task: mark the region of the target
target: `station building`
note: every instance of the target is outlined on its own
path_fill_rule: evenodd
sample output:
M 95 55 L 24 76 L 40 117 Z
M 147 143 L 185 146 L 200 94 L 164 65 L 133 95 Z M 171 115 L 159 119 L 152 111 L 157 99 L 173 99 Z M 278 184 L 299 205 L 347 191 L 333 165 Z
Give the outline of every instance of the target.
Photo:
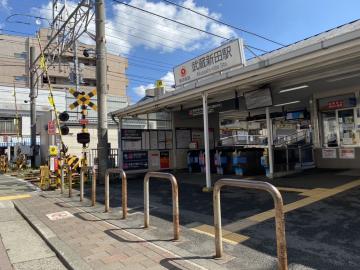
M 111 115 L 119 124 L 119 162 L 127 172 L 168 169 L 185 169 L 191 172 L 204 172 L 206 176 L 206 187 L 211 188 L 211 173 L 231 175 L 257 175 L 261 174 L 274 177 L 309 168 L 360 168 L 360 21 L 355 21 L 290 45 L 248 60 L 244 58 L 242 40 L 232 41 L 174 68 L 176 87 L 174 91 L 143 100 L 131 106 L 114 111 Z M 123 125 L 130 119 L 143 124 L 141 129 L 132 129 Z

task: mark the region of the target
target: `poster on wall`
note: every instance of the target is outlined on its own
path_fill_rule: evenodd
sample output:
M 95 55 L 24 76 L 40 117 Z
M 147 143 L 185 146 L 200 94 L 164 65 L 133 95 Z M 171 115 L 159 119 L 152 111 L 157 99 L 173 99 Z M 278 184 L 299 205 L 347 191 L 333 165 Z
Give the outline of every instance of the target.
M 132 129 L 122 129 L 121 132 L 122 149 L 125 150 L 141 150 L 142 148 L 142 130 Z
M 148 150 L 150 146 L 150 136 L 149 131 L 143 131 L 142 134 L 142 149 L 144 150 Z
M 339 150 L 339 158 L 342 159 L 355 159 L 355 149 L 353 148 L 342 148 L 340 149 Z
M 150 131 L 150 149 L 158 149 L 158 135 L 157 131 Z
M 160 155 L 158 151 L 149 151 L 149 165 L 152 169 L 156 169 L 160 168 Z
M 181 128 L 183 129 L 177 129 L 176 132 L 176 148 L 181 149 L 188 149 L 191 141 L 191 129 L 185 128 Z
M 335 159 L 337 158 L 336 149 L 327 148 L 323 148 L 325 149 L 322 149 L 322 158 L 325 159 Z
M 170 168 L 170 160 L 169 151 L 160 151 L 160 168 L 162 169 L 166 169 Z
M 147 151 L 140 151 L 136 152 L 132 151 L 130 152 L 123 152 L 123 169 L 126 170 L 136 170 L 147 169 L 148 167 L 148 155 Z
M 166 131 L 165 136 L 166 149 L 171 149 L 173 148 L 172 135 L 172 131 Z

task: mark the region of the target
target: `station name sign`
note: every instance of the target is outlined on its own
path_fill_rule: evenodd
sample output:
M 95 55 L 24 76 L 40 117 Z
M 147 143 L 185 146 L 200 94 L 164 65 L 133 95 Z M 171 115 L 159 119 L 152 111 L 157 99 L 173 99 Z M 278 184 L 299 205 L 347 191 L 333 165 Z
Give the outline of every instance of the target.
M 182 85 L 221 71 L 237 66 L 245 65 L 245 61 L 243 42 L 241 39 L 236 39 L 224 44 L 217 48 L 182 64 L 174 68 L 174 72 L 175 82 L 176 86 Z

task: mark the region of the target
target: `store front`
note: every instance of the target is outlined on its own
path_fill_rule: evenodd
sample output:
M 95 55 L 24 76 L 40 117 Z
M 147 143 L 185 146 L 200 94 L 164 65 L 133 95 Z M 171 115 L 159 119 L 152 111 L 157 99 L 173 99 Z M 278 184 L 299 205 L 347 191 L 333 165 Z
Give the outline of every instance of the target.
M 325 168 L 331 168 L 335 166 L 338 168 L 360 168 L 359 162 L 360 146 L 360 111 L 357 99 L 358 93 L 354 91 L 353 93 L 323 98 L 318 99 L 318 108 L 319 118 L 321 123 L 320 127 L 321 145 L 316 151 L 316 158 L 318 167 Z

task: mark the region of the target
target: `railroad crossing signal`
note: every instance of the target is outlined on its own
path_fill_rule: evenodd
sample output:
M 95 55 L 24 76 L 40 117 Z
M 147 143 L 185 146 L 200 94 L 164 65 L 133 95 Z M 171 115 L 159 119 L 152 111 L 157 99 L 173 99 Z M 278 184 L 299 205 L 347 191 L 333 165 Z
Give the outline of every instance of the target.
M 77 100 L 68 107 L 72 110 L 80 105 L 83 106 L 88 106 L 95 111 L 97 111 L 97 107 L 90 99 L 97 94 L 96 88 L 90 92 L 86 94 L 84 93 L 86 92 L 79 92 L 71 88 L 70 87 L 69 91 Z

